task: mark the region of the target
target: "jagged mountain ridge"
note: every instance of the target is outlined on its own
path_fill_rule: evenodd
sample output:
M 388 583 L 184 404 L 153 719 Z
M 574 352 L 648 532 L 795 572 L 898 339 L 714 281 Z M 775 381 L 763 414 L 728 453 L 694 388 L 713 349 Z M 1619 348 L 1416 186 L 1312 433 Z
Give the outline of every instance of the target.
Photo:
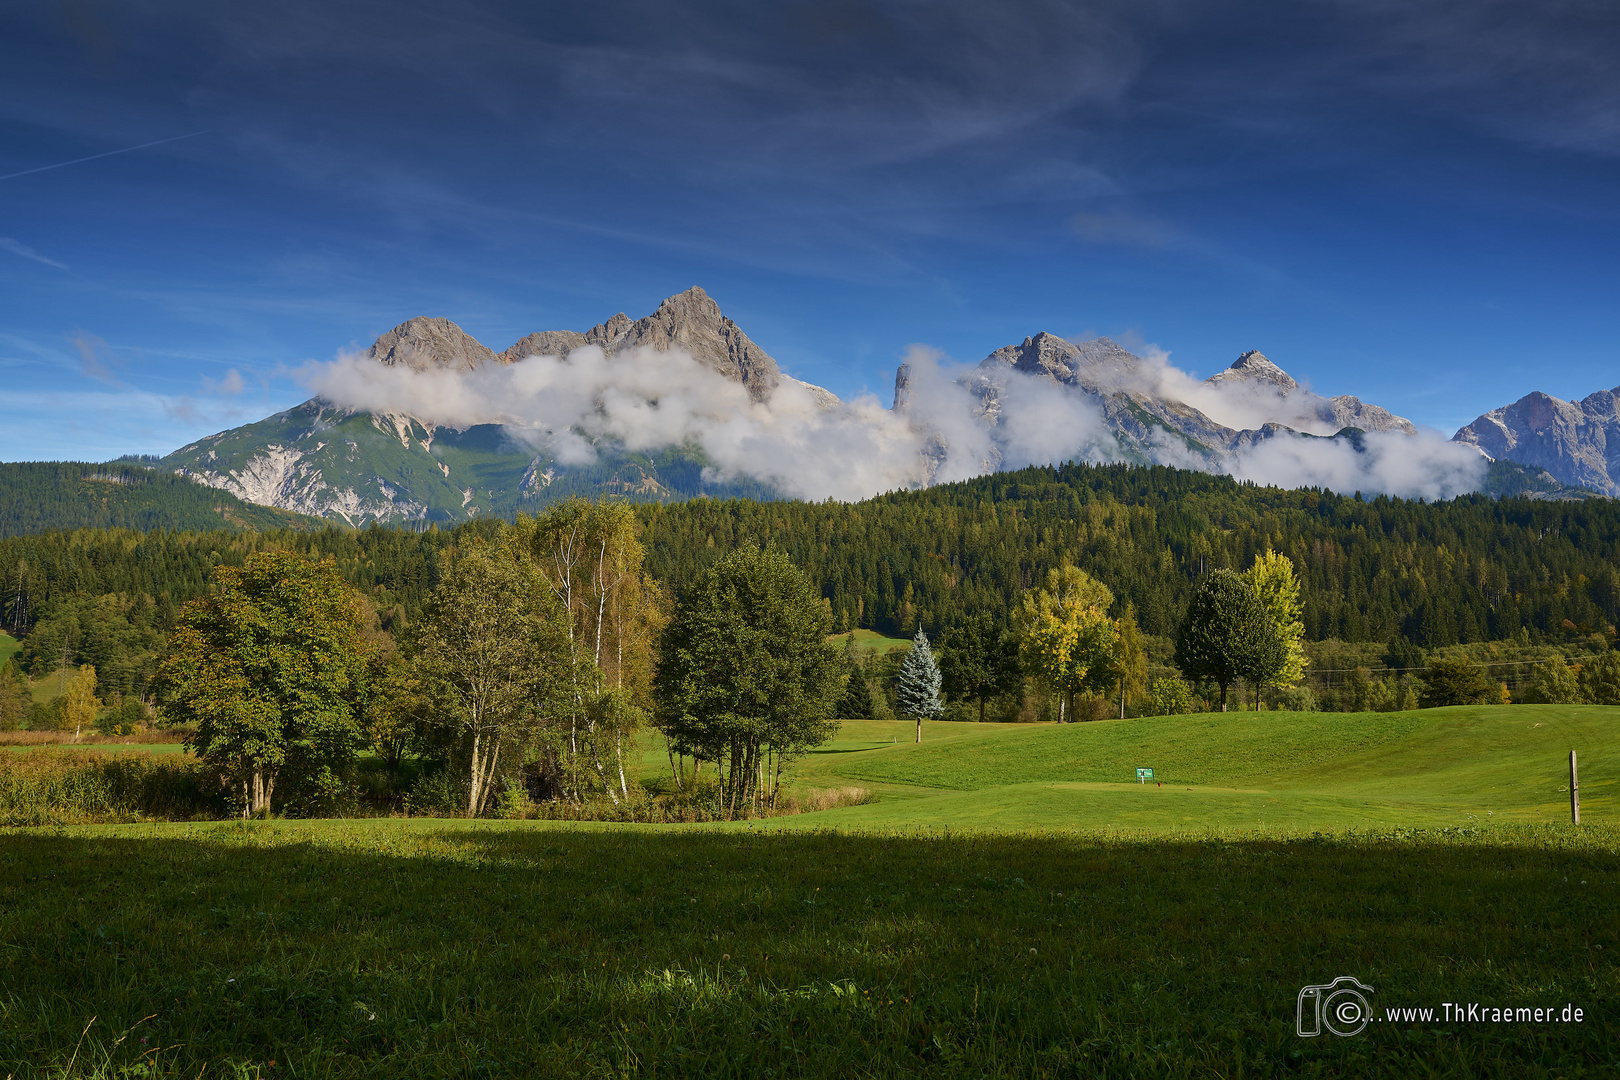
M 535 445 L 533 434 L 486 422 L 455 429 L 402 412 L 367 412 L 315 399 L 259 422 L 201 439 L 164 459 L 163 466 L 249 501 L 349 523 L 464 520 L 475 515 L 510 516 L 570 495 L 614 493 L 640 500 L 675 500 L 702 494 L 771 498 L 776 494 L 767 484 L 745 478 L 717 483 L 701 450 L 677 445 L 635 454 L 599 441 L 595 462 L 566 465 Z M 1227 473 L 1243 451 L 1285 434 L 1347 439 L 1360 450 L 1360 432 L 1417 433 L 1411 422 L 1352 396 L 1322 397 L 1305 388 L 1259 351 L 1244 352 L 1231 366 L 1201 383 L 1104 338 L 1076 343 L 1044 332 L 995 351 L 956 381 L 970 393 L 976 418 L 994 437 L 1020 422 L 1002 411 L 1011 378 L 1030 377 L 1090 398 L 1104 421 L 1094 459 L 1151 462 Z M 793 380 L 698 287 L 664 300 L 651 315 L 634 321 L 622 312 L 584 332 L 553 330 L 530 334 L 498 353 L 445 318 L 414 317 L 380 336 L 364 356 L 382 366 L 464 373 L 519 363 L 556 362 L 583 348 L 671 353 L 671 363 L 699 363 L 747 389 L 750 400 L 767 403 L 789 383 L 805 389 L 823 410 L 842 405 L 830 392 Z M 912 483 L 934 481 L 948 447 L 931 433 Z M 895 411 L 907 414 L 911 370 L 903 364 L 896 374 Z M 1003 467 L 999 449 L 980 463 L 985 470 Z M 929 417 L 909 417 L 913 431 L 927 432 Z
M 1475 446 L 1491 458 L 1544 468 L 1552 477 L 1565 484 L 1592 489 L 1610 497 L 1620 497 L 1620 387 L 1593 393 L 1577 402 L 1568 402 L 1536 390 L 1513 403 L 1483 414 L 1454 434 L 1453 440 Z
M 1225 425 L 1167 391 L 1166 369 L 1105 338 L 1076 342 L 1043 332 L 993 352 L 960 380 L 979 401 L 978 413 L 993 430 L 1001 423 L 1007 372 L 1017 372 L 1066 386 L 1089 396 L 1100 409 L 1115 445 L 1107 455 L 1147 462 L 1186 465 L 1210 471 L 1223 471 L 1234 453 L 1286 432 L 1331 437 L 1347 429 L 1417 434 L 1412 422 L 1350 395 L 1326 398 L 1311 393 L 1257 350 L 1246 351 L 1231 366 L 1203 382 L 1211 388 L 1254 387 L 1255 393 L 1244 395 L 1267 413 L 1267 420 L 1251 428 Z M 907 409 L 912 375 L 906 364 L 896 374 L 895 408 Z M 999 458 L 984 463 L 991 469 L 1001 465 Z
M 604 446 L 596 463 L 564 466 L 493 423 L 452 429 L 403 413 L 373 414 L 314 399 L 264 420 L 198 440 L 163 459 L 162 466 L 252 502 L 359 525 L 372 521 L 460 521 L 479 514 L 506 516 L 572 495 L 612 493 L 643 500 L 667 500 L 702 494 L 771 497 L 770 488 L 744 478 L 718 483 L 704 480 L 702 454 L 683 447 L 631 455 Z M 386 366 L 470 372 L 488 364 L 510 364 L 542 357 L 564 358 L 579 347 L 596 346 L 609 355 L 628 349 L 683 350 L 694 360 L 745 386 L 754 400 L 763 400 L 790 378 L 698 287 L 664 300 L 652 315 L 633 321 L 621 312 L 586 332 L 544 331 L 526 336 L 498 354 L 445 318 L 416 317 L 381 335 L 365 355 Z M 799 382 L 824 408 L 837 406 L 838 398 L 821 388 Z

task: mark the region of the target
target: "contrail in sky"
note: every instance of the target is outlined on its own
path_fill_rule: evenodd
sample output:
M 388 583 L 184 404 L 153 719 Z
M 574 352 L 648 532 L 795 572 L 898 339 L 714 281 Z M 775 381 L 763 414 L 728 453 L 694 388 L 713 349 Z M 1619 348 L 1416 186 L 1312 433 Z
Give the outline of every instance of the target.
M 1 181 L 99 159 L 194 137 L 209 133 L 211 129 L 205 130 L 168 138 L 59 163 L 34 168 L 0 176 Z

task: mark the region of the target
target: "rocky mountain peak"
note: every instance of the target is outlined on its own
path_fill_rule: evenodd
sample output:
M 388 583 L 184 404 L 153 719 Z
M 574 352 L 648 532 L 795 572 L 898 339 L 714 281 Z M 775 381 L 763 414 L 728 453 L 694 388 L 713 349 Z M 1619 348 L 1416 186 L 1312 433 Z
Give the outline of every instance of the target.
M 466 372 L 497 360 L 496 355 L 450 320 L 443 318 L 415 317 L 397 326 L 377 339 L 368 352 L 369 357 L 387 366 L 402 365 L 416 371 L 438 368 Z
M 681 347 L 719 373 L 742 383 L 756 400 L 767 397 L 782 379 L 777 363 L 750 339 L 700 287 L 695 287 L 662 301 L 652 315 L 632 323 L 613 340 L 611 351 L 644 346 L 660 351 Z
M 980 363 L 980 369 L 993 370 L 1009 367 L 1028 374 L 1047 376 L 1065 384 L 1080 386 L 1093 391 L 1115 388 L 1135 376 L 1142 360 L 1106 337 L 1076 343 L 1046 332 L 1041 332 L 1025 339 L 1023 343 L 996 350 Z
M 1298 382 L 1257 350 L 1247 350 L 1231 366 L 1206 380 L 1211 383 L 1235 381 L 1270 383 L 1285 395 L 1299 388 Z
M 631 348 L 649 348 L 659 352 L 681 348 L 712 369 L 744 385 L 755 400 L 765 399 L 784 379 L 776 363 L 731 320 L 702 288 L 696 287 L 663 300 L 652 315 L 633 321 L 622 312 L 584 333 L 553 329 L 527 335 L 498 356 L 448 319 L 416 317 L 381 336 L 368 351 L 369 358 L 390 366 L 402 364 L 418 372 L 434 368 L 468 372 L 489 362 L 512 363 L 535 356 L 565 357 L 576 348 L 594 344 L 610 355 Z M 836 403 L 836 397 L 814 387 L 818 398 Z
M 1512 404 L 1484 413 L 1453 436 L 1454 441 L 1471 444 L 1490 457 L 1540 467 L 1565 484 L 1589 488 L 1613 497 L 1620 496 L 1620 387 L 1597 392 L 1577 402 L 1569 402 L 1535 390 Z

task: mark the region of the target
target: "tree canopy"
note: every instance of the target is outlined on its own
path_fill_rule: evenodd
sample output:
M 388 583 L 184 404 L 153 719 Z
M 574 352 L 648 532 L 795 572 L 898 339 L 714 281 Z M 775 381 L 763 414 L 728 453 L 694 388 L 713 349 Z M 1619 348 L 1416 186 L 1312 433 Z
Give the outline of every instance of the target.
M 1066 566 L 1049 571 L 1043 587 L 1025 591 L 1014 622 L 1020 634 L 1020 654 L 1026 671 L 1044 680 L 1059 695 L 1070 721 L 1075 718 L 1075 695 L 1084 690 L 1101 691 L 1113 683 L 1118 626 L 1106 616 L 1114 597 L 1108 588 L 1077 567 Z
M 775 797 L 782 762 L 830 739 L 838 727 L 832 715 L 842 688 L 843 665 L 837 646 L 827 641 L 831 621 L 821 597 L 781 551 L 744 546 L 729 553 L 685 590 L 664 633 L 654 684 L 657 723 L 679 752 L 719 764 L 726 806 L 733 812 L 754 796 Z
M 329 562 L 316 564 L 284 551 L 251 554 L 243 567 L 221 566 L 214 571 L 215 591 L 186 605 L 156 675 L 163 714 L 172 724 L 195 727 L 189 745 L 240 791 L 243 815 L 270 813 L 277 786 L 313 803 L 334 794 L 364 737 L 356 713 L 362 692 L 366 650 L 361 639 L 362 602 Z
M 1275 681 L 1287 658 L 1281 635 L 1257 592 L 1246 578 L 1229 570 L 1218 569 L 1205 576 L 1195 591 L 1176 640 L 1175 664 L 1186 675 L 1215 682 L 1219 687 L 1221 712 L 1227 709 L 1228 687 L 1240 676 L 1257 685 Z
M 1419 696 L 1421 707 L 1428 708 L 1452 705 L 1480 704 L 1500 700 L 1498 687 L 1489 680 L 1478 666 L 1464 659 L 1435 658 L 1423 672 L 1424 686 Z
M 466 814 L 474 818 L 487 807 L 505 749 L 509 759 L 533 744 L 556 714 L 566 711 L 565 703 L 576 680 L 571 666 L 582 661 L 569 653 L 566 638 L 566 612 L 550 591 L 544 588 L 525 564 L 487 545 L 474 545 L 460 555 L 434 596 L 422 633 L 418 662 L 436 721 L 453 729 L 463 741 L 468 771 Z

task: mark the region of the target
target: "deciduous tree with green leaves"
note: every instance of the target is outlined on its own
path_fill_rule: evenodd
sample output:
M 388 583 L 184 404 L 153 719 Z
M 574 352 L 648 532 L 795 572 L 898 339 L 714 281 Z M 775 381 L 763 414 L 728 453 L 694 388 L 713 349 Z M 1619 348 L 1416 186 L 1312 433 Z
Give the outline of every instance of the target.
M 1582 700 L 1586 703 L 1600 705 L 1620 705 L 1620 652 L 1612 649 L 1594 657 L 1583 664 L 1578 677 Z
M 1256 590 L 1245 577 L 1226 569 L 1217 569 L 1204 576 L 1198 583 L 1177 637 L 1175 663 L 1185 676 L 1213 681 L 1219 686 L 1221 712 L 1227 711 L 1228 686 L 1240 676 L 1257 686 L 1275 680 L 1287 657 L 1280 633 Z
M 1576 704 L 1582 701 L 1581 691 L 1576 672 L 1563 656 L 1551 656 L 1538 663 L 1533 671 L 1530 684 L 1525 695 L 1525 700 L 1529 703 L 1562 704 Z
M 626 503 L 603 500 L 594 504 L 576 497 L 553 507 L 534 520 L 521 516 L 503 540 L 506 549 L 528 559 L 536 572 L 535 580 L 552 594 L 566 614 L 566 641 L 570 654 L 572 707 L 566 739 L 547 745 L 567 796 L 578 801 L 594 789 L 617 803 L 630 796 L 624 757 L 651 701 L 654 646 L 668 617 L 665 591 L 643 571 L 645 554 L 634 509 Z
M 820 596 L 782 552 L 745 545 L 731 552 L 696 579 L 681 598 L 663 635 L 654 685 L 657 724 L 679 752 L 719 764 L 726 807 L 734 813 L 753 797 L 774 802 L 783 762 L 829 740 L 838 728 L 832 714 L 842 689 L 843 666 L 837 646 L 827 641 L 832 618 Z
M 1142 698 L 1146 693 L 1147 661 L 1142 637 L 1137 621 L 1134 605 L 1127 603 L 1124 614 L 1115 622 L 1117 637 L 1111 668 L 1120 702 L 1120 719 L 1125 718 L 1128 701 Z
M 242 567 L 217 566 L 213 574 L 214 592 L 185 605 L 155 678 L 163 714 L 170 724 L 195 728 L 188 744 L 241 795 L 243 816 L 271 813 L 275 792 L 292 788 L 313 799 L 338 793 L 349 765 L 364 738 L 356 713 L 363 690 L 365 652 L 361 636 L 363 601 L 328 562 L 316 564 L 285 551 L 252 553 Z
M 25 679 L 18 671 L 13 661 L 8 658 L 0 667 L 0 731 L 13 731 L 21 728 L 28 714 L 31 699 Z
M 1192 712 L 1193 700 L 1192 688 L 1182 679 L 1171 675 L 1154 680 L 1150 697 L 1150 707 L 1154 715 L 1165 716 L 1186 714 Z
M 1114 598 L 1109 589 L 1073 565 L 1050 570 L 1043 587 L 1025 591 L 1015 620 L 1020 639 L 1019 651 L 1025 670 L 1046 682 L 1060 696 L 1060 716 L 1075 717 L 1075 695 L 1082 690 L 1100 691 L 1112 684 L 1112 667 L 1118 631 L 1106 613 Z
M 85 730 L 95 728 L 98 712 L 102 704 L 96 695 L 96 669 L 91 664 L 81 664 L 74 675 L 67 682 L 63 697 L 63 729 L 73 729 L 75 741 L 79 738 Z

